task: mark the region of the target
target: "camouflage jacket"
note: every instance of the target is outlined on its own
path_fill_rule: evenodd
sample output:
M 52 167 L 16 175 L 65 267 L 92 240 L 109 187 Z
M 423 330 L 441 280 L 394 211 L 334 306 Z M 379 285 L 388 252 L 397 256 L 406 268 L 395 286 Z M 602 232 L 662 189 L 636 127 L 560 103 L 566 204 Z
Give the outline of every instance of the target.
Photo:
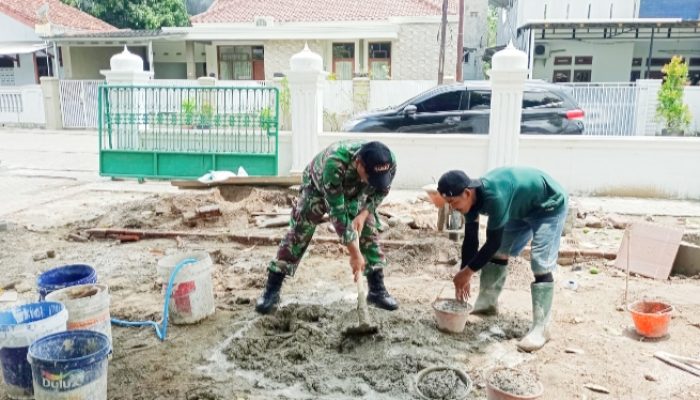
M 370 213 L 374 213 L 388 193 L 377 191 L 366 183 L 362 182 L 353 162 L 357 153 L 365 142 L 352 140 L 336 142 L 318 154 L 306 168 L 304 172 L 304 183 L 312 185 L 322 196 L 327 207 L 330 219 L 342 243 L 346 245 L 356 239 L 358 234 L 352 227 L 352 221 L 361 210 L 366 208 Z M 396 158 L 392 152 L 393 166 L 391 170 L 392 177 L 396 175 Z

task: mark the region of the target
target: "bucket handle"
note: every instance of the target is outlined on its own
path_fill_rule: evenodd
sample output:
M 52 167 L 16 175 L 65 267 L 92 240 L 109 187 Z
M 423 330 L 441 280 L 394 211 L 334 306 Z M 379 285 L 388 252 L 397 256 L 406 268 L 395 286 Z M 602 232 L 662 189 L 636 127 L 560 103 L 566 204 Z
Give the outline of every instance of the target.
M 441 298 L 442 293 L 447 285 L 448 285 L 448 283 L 444 283 L 446 284 L 443 284 L 439 292 L 438 293 L 437 297 L 435 298 L 431 304 L 435 304 Z

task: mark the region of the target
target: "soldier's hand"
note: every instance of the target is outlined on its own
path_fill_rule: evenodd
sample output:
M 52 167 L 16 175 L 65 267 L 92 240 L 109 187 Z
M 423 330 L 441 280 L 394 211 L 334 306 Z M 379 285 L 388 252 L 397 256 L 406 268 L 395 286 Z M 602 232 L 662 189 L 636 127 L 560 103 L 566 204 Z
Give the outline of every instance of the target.
M 366 263 L 363 256 L 360 251 L 359 246 L 359 241 L 360 240 L 356 239 L 348 245 L 348 249 L 350 254 L 350 264 L 353 274 L 354 278 L 354 282 L 358 281 L 364 271 Z
M 369 211 L 366 209 L 364 209 L 353 219 L 352 224 L 353 229 L 357 232 L 358 236 L 361 233 L 364 227 L 365 223 L 366 220 L 369 215 Z
M 467 300 L 470 296 L 471 279 L 474 273 L 475 272 L 468 267 L 462 269 L 459 273 L 457 273 L 453 279 L 453 281 L 455 288 L 455 297 L 457 301 L 463 302 Z

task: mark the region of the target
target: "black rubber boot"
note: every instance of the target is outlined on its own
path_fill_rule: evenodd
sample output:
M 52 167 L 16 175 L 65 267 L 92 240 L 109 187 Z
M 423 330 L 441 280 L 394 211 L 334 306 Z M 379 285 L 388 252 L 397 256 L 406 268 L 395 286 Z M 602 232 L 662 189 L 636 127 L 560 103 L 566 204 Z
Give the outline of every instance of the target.
M 264 291 L 257 300 L 255 308 L 258 313 L 263 314 L 267 314 L 275 308 L 279 302 L 280 298 L 280 290 L 286 275 L 285 273 L 273 272 L 269 272 L 266 286 Z
M 369 290 L 367 296 L 367 302 L 379 308 L 391 311 L 398 309 L 398 302 L 389 294 L 384 285 L 383 269 L 379 269 L 371 272 L 367 275 L 368 286 Z

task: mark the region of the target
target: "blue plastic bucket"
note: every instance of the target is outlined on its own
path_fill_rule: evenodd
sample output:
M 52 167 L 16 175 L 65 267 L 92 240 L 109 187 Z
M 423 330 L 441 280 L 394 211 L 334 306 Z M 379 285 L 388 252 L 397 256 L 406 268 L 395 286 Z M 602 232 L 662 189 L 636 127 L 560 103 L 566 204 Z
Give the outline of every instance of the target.
M 28 348 L 35 340 L 53 333 L 65 331 L 67 326 L 68 313 L 63 304 L 55 302 L 43 302 L 22 305 L 0 313 L 0 363 L 3 379 L 8 396 L 14 399 L 33 399 L 32 373 L 31 367 L 27 361 Z
M 44 400 L 68 399 L 75 400 L 107 400 L 107 380 L 108 356 L 111 350 L 109 339 L 106 335 L 98 332 L 82 330 L 77 330 L 52 334 L 36 341 L 29 348 L 27 359 L 31 365 L 35 400 Z
M 37 279 L 37 284 L 40 296 L 40 300 L 44 300 L 47 294 L 57 290 L 76 285 L 91 284 L 97 283 L 97 274 L 94 268 L 88 265 L 80 264 L 72 264 L 59 267 L 49 270 L 41 274 Z

